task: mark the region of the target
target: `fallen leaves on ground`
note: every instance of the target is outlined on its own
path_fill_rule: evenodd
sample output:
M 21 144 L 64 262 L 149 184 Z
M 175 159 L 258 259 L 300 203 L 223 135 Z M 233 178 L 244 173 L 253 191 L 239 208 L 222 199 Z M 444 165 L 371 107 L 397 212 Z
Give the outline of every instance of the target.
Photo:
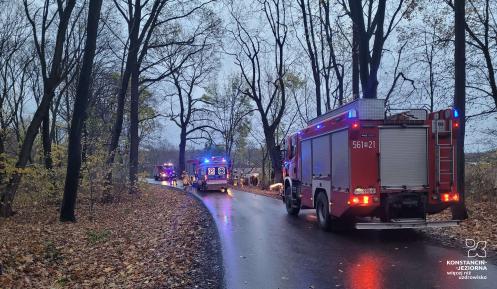
M 497 207 L 495 202 L 489 201 L 479 202 L 468 199 L 466 202 L 469 218 L 456 227 L 432 228 L 423 230 L 429 235 L 446 245 L 460 248 L 465 250 L 465 239 L 473 239 L 477 241 L 487 241 L 487 256 L 497 262 Z M 429 221 L 451 220 L 451 215 L 450 207 L 439 214 L 428 216 Z
M 219 251 L 219 242 L 214 222 L 208 212 L 197 200 L 181 191 L 148 186 L 146 191 L 139 196 L 129 196 L 119 202 L 97 206 L 94 220 L 90 222 L 87 208 L 81 205 L 77 211 L 78 223 L 59 223 L 57 207 L 41 206 L 18 208 L 18 213 L 8 220 L 0 220 L 0 288 L 218 288 L 222 279 Z
M 258 187 L 252 186 L 230 186 L 235 190 L 237 190 L 247 192 L 272 198 L 281 200 L 281 197 L 279 191 L 273 190 L 264 190 Z

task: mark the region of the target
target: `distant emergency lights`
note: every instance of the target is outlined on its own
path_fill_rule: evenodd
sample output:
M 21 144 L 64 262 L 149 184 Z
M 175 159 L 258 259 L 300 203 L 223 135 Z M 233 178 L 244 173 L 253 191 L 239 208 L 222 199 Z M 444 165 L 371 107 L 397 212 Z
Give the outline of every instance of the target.
M 204 158 L 204 161 L 202 162 L 206 163 L 206 164 L 211 162 L 211 160 L 209 160 L 212 159 L 216 162 L 220 160 L 218 158 L 213 156 L 214 157 L 212 157 L 209 159 L 210 158 Z M 226 158 L 223 157 L 221 160 L 221 162 L 225 163 L 227 162 Z

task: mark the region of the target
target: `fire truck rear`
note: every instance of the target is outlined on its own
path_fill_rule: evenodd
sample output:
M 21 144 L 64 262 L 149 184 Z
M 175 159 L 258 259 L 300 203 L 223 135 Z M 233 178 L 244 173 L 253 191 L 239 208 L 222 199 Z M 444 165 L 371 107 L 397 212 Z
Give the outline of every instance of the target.
M 357 229 L 386 229 L 455 226 L 459 221 L 426 222 L 427 214 L 438 213 L 460 200 L 456 185 L 456 168 L 455 151 L 459 122 L 457 110 L 450 109 L 430 113 L 422 109 L 401 111 L 392 115 L 386 115 L 383 99 L 359 99 L 327 113 L 309 122 L 308 127 L 288 137 L 285 144 L 283 201 L 289 214 L 297 215 L 301 209 L 315 209 L 320 226 L 324 229 L 331 229 L 337 224 L 351 221 Z

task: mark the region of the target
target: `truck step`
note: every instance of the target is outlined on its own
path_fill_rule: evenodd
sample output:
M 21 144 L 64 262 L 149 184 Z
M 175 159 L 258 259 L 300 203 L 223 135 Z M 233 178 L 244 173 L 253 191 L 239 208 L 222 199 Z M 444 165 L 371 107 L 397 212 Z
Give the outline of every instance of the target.
M 423 219 L 401 219 L 397 219 L 397 221 L 387 222 L 356 223 L 355 226 L 356 229 L 401 229 L 424 228 L 452 227 L 458 226 L 461 221 L 457 220 L 441 221 L 432 222 L 428 222 Z

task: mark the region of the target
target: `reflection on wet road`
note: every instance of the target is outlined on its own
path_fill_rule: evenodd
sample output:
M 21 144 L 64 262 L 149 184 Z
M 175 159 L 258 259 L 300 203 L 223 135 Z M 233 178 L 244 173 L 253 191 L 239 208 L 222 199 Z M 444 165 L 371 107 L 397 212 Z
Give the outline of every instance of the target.
M 488 280 L 459 280 L 456 276 L 448 276 L 446 272 L 455 271 L 456 265 L 447 265 L 447 261 L 469 260 L 462 250 L 449 249 L 428 243 L 424 234 L 411 230 L 390 230 L 380 231 L 360 230 L 338 233 L 329 233 L 319 230 L 313 210 L 303 210 L 297 218 L 288 216 L 281 201 L 257 195 L 231 190 L 224 192 L 193 193 L 200 197 L 214 217 L 221 238 L 226 287 L 230 289 L 271 289 L 337 288 L 358 289 L 388 289 L 392 288 L 407 289 L 441 288 L 460 289 L 497 288 L 497 266 L 486 263 L 487 271 L 473 271 L 473 275 L 482 274 L 487 276 Z
M 283 205 L 280 201 L 261 196 L 229 190 L 225 193 L 198 193 L 216 220 L 222 243 L 227 288 L 348 288 L 352 289 L 417 288 L 497 288 L 497 266 L 486 264 L 488 269 L 484 274 L 488 276 L 489 280 L 458 280 L 457 277 L 447 275 L 447 271 L 453 271 L 455 267 L 446 265 L 448 260 L 467 260 L 462 251 L 440 247 L 427 243 L 423 234 L 411 230 L 397 231 L 354 231 L 343 233 L 325 233 L 318 228 L 314 212 L 305 210 L 298 218 L 287 216 Z

